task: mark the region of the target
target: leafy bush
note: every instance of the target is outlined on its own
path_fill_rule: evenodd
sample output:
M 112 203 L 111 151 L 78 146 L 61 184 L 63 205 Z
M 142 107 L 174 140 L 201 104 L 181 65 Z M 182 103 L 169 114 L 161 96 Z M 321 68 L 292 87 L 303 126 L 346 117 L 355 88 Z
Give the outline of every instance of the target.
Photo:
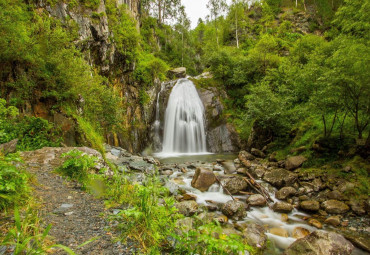
M 20 205 L 25 202 L 28 197 L 30 190 L 27 183 L 28 179 L 28 175 L 21 169 L 15 166 L 15 163 L 19 163 L 21 161 L 20 157 L 16 154 L 10 154 L 6 156 L 0 155 L 0 211 L 15 206 Z
M 169 68 L 167 64 L 162 60 L 156 57 L 152 54 L 142 54 L 139 58 L 137 66 L 134 72 L 134 76 L 137 81 L 141 83 L 145 86 L 151 86 L 153 85 L 155 80 L 158 79 L 162 81 L 166 78 L 165 77 L 166 73 Z
M 61 155 L 61 157 L 66 159 L 62 165 L 57 169 L 57 172 L 69 177 L 74 180 L 78 181 L 84 185 L 86 185 L 89 179 L 89 173 L 91 169 L 96 165 L 97 158 L 86 154 L 81 151 L 75 149 Z
M 144 185 L 136 185 L 132 186 L 131 196 L 127 202 L 132 206 L 130 208 L 122 211 L 117 215 L 112 218 L 122 223 L 117 226 L 122 231 L 121 236 L 125 239 L 130 238 L 139 242 L 148 253 L 153 252 L 159 248 L 157 247 L 169 247 L 169 241 L 168 237 L 172 234 L 175 226 L 176 219 L 178 218 L 177 209 L 173 206 L 174 202 L 174 197 L 168 197 L 168 190 L 160 185 L 158 178 L 148 178 Z M 162 205 L 159 205 L 159 199 L 163 199 Z
M 176 242 L 175 245 L 175 250 L 172 254 L 221 254 L 225 255 L 230 254 L 245 254 L 245 251 L 253 251 L 252 247 L 245 243 L 240 236 L 233 234 L 229 236 L 224 234 L 220 225 L 215 223 L 208 223 L 190 231 L 179 235 L 175 235 Z

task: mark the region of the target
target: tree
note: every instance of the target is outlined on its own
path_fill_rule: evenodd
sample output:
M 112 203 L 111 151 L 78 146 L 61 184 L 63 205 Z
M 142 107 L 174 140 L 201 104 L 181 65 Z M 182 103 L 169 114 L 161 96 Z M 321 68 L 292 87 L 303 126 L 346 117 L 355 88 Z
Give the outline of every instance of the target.
M 218 27 L 217 22 L 218 18 L 226 9 L 227 5 L 225 0 L 209 0 L 206 7 L 210 9 L 211 18 L 211 20 L 213 16 L 213 20 L 216 32 L 216 38 L 217 46 L 219 46 L 219 42 Z
M 187 16 L 185 11 L 185 7 L 183 6 L 182 5 L 179 9 L 179 10 L 177 18 L 177 26 L 176 26 L 179 31 L 181 35 L 181 42 L 182 40 L 181 49 L 181 54 L 182 58 L 181 65 L 184 66 L 184 54 L 185 48 L 184 35 L 190 28 L 190 21 Z

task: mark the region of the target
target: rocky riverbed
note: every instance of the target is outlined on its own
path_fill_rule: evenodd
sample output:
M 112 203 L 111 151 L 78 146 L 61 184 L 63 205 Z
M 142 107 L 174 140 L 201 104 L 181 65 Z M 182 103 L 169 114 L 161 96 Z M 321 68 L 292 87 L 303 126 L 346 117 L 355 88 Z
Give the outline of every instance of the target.
M 135 156 L 118 147 L 107 147 L 107 158 L 119 166 L 121 170 L 134 173 L 138 182 L 146 175 L 158 172 L 163 183 L 176 198 L 178 211 L 187 217 L 179 223 L 184 224 L 191 228 L 194 217 L 201 220 L 205 223 L 216 220 L 222 224 L 225 234 L 237 234 L 246 239 L 248 243 L 259 249 L 264 249 L 266 254 L 301 254 L 303 250 L 311 254 L 367 254 L 370 250 L 369 199 L 355 200 L 348 195 L 354 184 L 344 178 L 334 177 L 327 174 L 306 172 L 299 169 L 305 159 L 301 156 L 288 158 L 284 161 L 276 162 L 271 156 L 269 162 L 262 160 L 262 151 L 252 150 L 252 154 L 243 150 L 232 160 L 230 155 L 211 158 L 207 155 L 207 161 L 186 159 L 159 160 L 150 156 L 145 157 Z M 253 176 L 256 182 L 267 190 L 273 201 L 268 201 L 248 183 L 247 173 Z M 342 170 L 347 173 L 352 170 L 347 168 Z M 271 240 L 269 246 L 267 240 Z

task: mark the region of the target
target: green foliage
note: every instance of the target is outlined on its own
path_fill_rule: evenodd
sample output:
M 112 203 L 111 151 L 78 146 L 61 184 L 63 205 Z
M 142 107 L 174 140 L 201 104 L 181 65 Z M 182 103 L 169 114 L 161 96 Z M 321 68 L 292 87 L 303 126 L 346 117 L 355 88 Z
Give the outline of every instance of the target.
M 63 154 L 62 153 L 62 158 L 67 158 L 64 162 L 57 170 L 57 172 L 69 177 L 74 180 L 76 180 L 85 185 L 86 185 L 89 179 L 89 173 L 96 163 L 97 158 L 86 154 L 78 150 L 72 150 L 68 152 Z
M 137 66 L 134 72 L 134 76 L 136 80 L 145 86 L 151 86 L 153 85 L 155 80 L 158 79 L 162 82 L 165 78 L 166 73 L 169 68 L 167 64 L 162 60 L 156 57 L 152 54 L 142 54 L 139 59 L 138 62 Z
M 87 143 L 93 148 L 104 154 L 104 138 L 97 128 L 93 126 L 94 125 L 90 122 L 81 117 L 77 116 L 76 118 L 78 123 L 78 127 L 83 136 L 86 140 Z
M 226 255 L 227 254 L 243 254 L 247 251 L 252 252 L 253 250 L 249 245 L 244 242 L 240 236 L 232 234 L 229 236 L 223 233 L 222 228 L 219 224 L 213 223 L 208 223 L 197 228 L 197 229 L 186 232 L 179 235 L 175 235 L 176 242 L 175 245 L 175 250 L 173 254 L 220 254 Z
M 123 4 L 120 8 L 116 8 L 116 3 L 112 0 L 107 1 L 107 10 L 106 10 L 109 21 L 110 27 L 113 33 L 113 40 L 116 46 L 119 53 L 121 53 L 124 58 L 125 64 L 131 64 L 135 62 L 137 58 L 138 52 L 139 33 L 136 26 L 136 21 L 131 15 L 131 14 Z
M 19 155 L 15 154 L 10 154 L 6 156 L 0 155 L 0 210 L 11 208 L 14 206 L 22 205 L 27 199 L 29 195 L 30 188 L 28 186 L 28 181 L 29 177 L 20 167 L 15 166 L 21 162 Z
M 122 222 L 118 226 L 124 239 L 130 238 L 139 242 L 148 253 L 153 252 L 160 247 L 164 248 L 169 247 L 168 238 L 174 230 L 175 222 L 178 217 L 176 211 L 178 210 L 173 206 L 174 202 L 174 198 L 168 196 L 168 190 L 160 185 L 159 180 L 155 178 L 148 178 L 144 184 L 131 186 L 132 190 L 130 201 L 130 206 L 127 210 L 122 210 L 119 214 L 113 217 L 117 221 Z M 163 204 L 159 205 L 159 199 L 163 199 Z

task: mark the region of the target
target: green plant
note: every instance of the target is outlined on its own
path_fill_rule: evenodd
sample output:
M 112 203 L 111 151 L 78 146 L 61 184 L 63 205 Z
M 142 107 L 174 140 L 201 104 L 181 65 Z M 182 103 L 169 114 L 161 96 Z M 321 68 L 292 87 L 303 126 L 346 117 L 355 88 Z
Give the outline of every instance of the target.
M 168 190 L 160 185 L 159 180 L 155 177 L 151 177 L 146 180 L 145 185 L 133 185 L 129 183 L 125 183 L 132 191 L 131 196 L 129 201 L 124 201 L 130 206 L 127 210 L 123 210 L 117 215 L 112 217 L 112 218 L 121 222 L 118 227 L 121 231 L 121 235 L 125 241 L 125 239 L 130 238 L 140 243 L 144 250 L 148 253 L 153 252 L 159 248 L 169 247 L 169 240 L 168 238 L 174 230 L 176 220 L 179 216 L 177 213 L 177 209 L 173 206 L 174 202 L 173 197 L 168 197 Z M 161 204 L 159 204 L 159 199 L 163 199 Z
M 21 160 L 18 154 L 10 154 L 6 156 L 0 155 L 0 210 L 11 208 L 11 207 L 23 204 L 29 196 L 30 189 L 27 182 L 29 178 L 27 174 L 20 168 L 15 166 L 15 164 L 20 164 Z
M 174 254 L 200 254 L 204 255 L 209 254 L 244 254 L 246 251 L 253 252 L 253 248 L 244 242 L 240 236 L 232 234 L 229 236 L 223 233 L 222 228 L 218 223 L 209 223 L 199 227 L 195 229 L 183 233 L 179 235 L 173 235 L 176 241 L 175 243 Z
M 62 158 L 67 158 L 64 162 L 57 170 L 57 172 L 69 177 L 74 180 L 77 180 L 85 186 L 88 182 L 89 178 L 89 172 L 96 164 L 97 157 L 91 156 L 86 154 L 81 151 L 75 149 L 61 155 Z

